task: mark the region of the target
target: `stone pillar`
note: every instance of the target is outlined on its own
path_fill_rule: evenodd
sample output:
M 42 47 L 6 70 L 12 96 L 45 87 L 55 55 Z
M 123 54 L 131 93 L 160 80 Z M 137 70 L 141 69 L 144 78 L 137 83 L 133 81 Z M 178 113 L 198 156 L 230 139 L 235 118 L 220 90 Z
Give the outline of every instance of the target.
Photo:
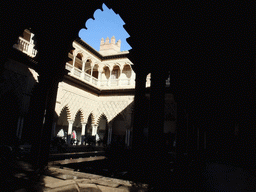
M 147 125 L 148 113 L 148 109 L 146 105 L 146 99 L 145 95 L 146 89 L 145 90 L 146 76 L 146 72 L 142 71 L 142 70 L 137 72 L 136 77 L 135 95 L 134 100 L 134 105 L 132 117 L 132 126 L 131 124 L 132 130 L 132 140 L 131 144 L 132 148 L 132 153 L 130 157 L 130 160 L 132 164 L 131 169 L 132 174 L 136 175 L 137 177 L 141 177 L 141 175 L 145 169 L 145 164 L 147 164 L 148 163 L 143 163 L 145 160 L 145 149 L 147 149 L 145 145 L 146 145 L 143 141 L 145 140 L 143 131 L 144 129 Z
M 97 133 L 97 125 L 96 124 L 92 124 L 92 136 L 95 136 Z
M 92 124 L 92 136 L 95 136 L 96 145 L 97 144 L 98 138 L 97 130 L 98 126 L 96 124 Z
M 31 145 L 31 161 L 33 165 L 36 169 L 44 166 L 43 162 L 48 158 L 48 155 L 44 156 L 42 147 L 44 148 L 48 146 L 48 143 L 46 143 L 51 137 L 50 134 L 46 141 L 44 141 L 43 138 L 49 135 L 43 135 L 44 128 L 48 125 L 48 121 L 49 120 L 45 121 L 45 112 L 48 105 L 52 105 L 51 100 L 55 96 L 53 78 L 51 76 L 45 77 L 47 76 L 43 74 L 39 76 L 39 82 L 33 89 L 32 96 L 30 102 L 29 111 L 27 115 L 26 114 L 26 119 L 24 123 L 24 128 L 25 133 L 24 135 L 24 139 L 28 140 Z M 51 134 L 52 122 L 48 128 Z M 48 93 L 52 92 L 51 97 Z M 49 118 L 50 114 L 46 114 Z M 46 152 L 47 154 L 49 150 Z M 57 95 L 57 88 L 56 93 Z M 50 146 L 50 141 L 49 144 Z
M 149 150 L 147 156 L 150 160 L 148 164 L 152 175 L 154 175 L 153 180 L 148 182 L 152 182 L 153 186 L 160 184 L 160 186 L 162 181 L 163 183 L 166 173 L 166 166 L 168 163 L 167 158 L 165 158 L 167 154 L 165 150 L 164 131 L 164 118 L 165 96 L 165 83 L 166 77 L 165 79 L 164 71 L 159 70 L 159 71 L 156 70 L 151 72 L 151 79 L 150 102 L 150 109 L 148 135 Z
M 108 132 L 107 145 L 110 145 L 111 144 L 112 136 L 112 126 L 110 123 L 108 126 Z
M 17 130 L 16 134 L 19 139 L 21 139 L 22 135 L 22 131 L 23 127 L 24 117 L 19 117 L 18 121 Z
M 68 134 L 67 139 L 67 143 L 70 144 L 71 137 L 73 125 L 74 121 L 73 120 L 69 120 L 68 123 L 69 123 L 68 128 Z
M 52 127 L 54 120 L 55 111 L 56 101 L 58 86 L 59 81 L 61 80 L 63 76 L 62 75 L 64 74 L 59 73 L 52 77 L 54 78 L 49 82 L 48 87 L 47 103 L 46 107 L 45 122 L 42 127 L 40 131 L 40 136 L 35 139 L 39 139 L 38 140 L 37 144 L 33 147 L 34 154 L 36 159 L 35 163 L 36 167 L 42 170 L 42 168 L 46 166 L 48 164 L 48 160 L 50 147 L 51 137 L 52 131 Z M 47 78 L 47 75 L 44 77 Z M 32 152 L 32 147 L 31 150 Z
M 136 81 L 135 92 L 134 103 L 132 127 L 133 127 L 132 132 L 132 147 L 135 153 L 138 153 L 135 151 L 140 150 L 141 150 L 143 138 L 143 130 L 147 123 L 147 122 L 144 121 L 147 120 L 148 115 L 148 111 L 146 107 L 145 89 L 146 77 L 146 73 L 136 74 Z
M 81 145 L 83 145 L 84 144 L 85 134 L 86 123 L 85 122 L 81 123 L 82 125 L 81 138 Z

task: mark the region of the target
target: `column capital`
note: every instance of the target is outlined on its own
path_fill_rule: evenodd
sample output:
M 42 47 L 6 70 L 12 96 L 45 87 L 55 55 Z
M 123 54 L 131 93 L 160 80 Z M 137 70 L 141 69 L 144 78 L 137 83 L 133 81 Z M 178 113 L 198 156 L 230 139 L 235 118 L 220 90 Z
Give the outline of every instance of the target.
M 85 55 L 82 59 L 82 62 L 85 63 L 89 58 L 87 55 L 85 58 Z
M 76 50 L 74 50 L 73 55 L 73 57 L 76 57 L 78 53 Z
M 109 65 L 109 69 L 111 73 L 112 72 L 114 67 L 112 64 L 110 67 Z
M 98 68 L 98 70 L 101 74 L 103 71 L 103 67 L 102 66 Z
M 88 123 L 86 122 L 81 122 L 81 125 L 84 126 Z
M 68 120 L 69 125 L 70 124 L 73 124 L 74 122 L 74 120 Z
M 125 65 L 121 65 L 119 66 L 120 72 L 121 73 L 122 73 L 124 66 Z

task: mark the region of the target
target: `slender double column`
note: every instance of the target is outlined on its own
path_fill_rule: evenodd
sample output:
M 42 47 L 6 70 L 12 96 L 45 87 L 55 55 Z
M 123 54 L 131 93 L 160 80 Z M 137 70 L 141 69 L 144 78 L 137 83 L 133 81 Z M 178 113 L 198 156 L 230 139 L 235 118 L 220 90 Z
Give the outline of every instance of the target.
M 108 132 L 107 145 L 110 145 L 111 144 L 112 136 L 112 124 L 109 124 L 108 127 Z
M 83 81 L 84 79 L 85 73 L 84 69 L 85 71 L 85 64 L 86 60 L 83 60 L 82 63 L 82 72 L 81 77 Z
M 70 144 L 72 131 L 73 127 L 74 120 L 73 122 L 73 120 L 69 120 L 68 123 L 68 130 L 67 143 Z
M 88 124 L 84 122 L 80 124 L 82 124 L 81 138 L 81 145 L 84 145 L 85 134 L 86 124 Z

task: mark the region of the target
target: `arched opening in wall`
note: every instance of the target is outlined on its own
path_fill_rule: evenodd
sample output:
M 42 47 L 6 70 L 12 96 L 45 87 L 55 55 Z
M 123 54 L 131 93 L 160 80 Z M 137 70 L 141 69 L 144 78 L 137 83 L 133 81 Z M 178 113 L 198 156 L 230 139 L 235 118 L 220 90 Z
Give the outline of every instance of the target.
M 119 114 L 118 116 L 114 118 L 112 126 L 112 144 L 117 145 L 119 145 L 124 146 L 125 144 L 126 127 L 126 123 L 124 118 Z
M 81 70 L 82 70 L 82 57 L 83 57 L 81 53 L 78 53 L 75 58 L 75 68 L 77 68 Z
M 95 64 L 93 68 L 93 71 L 92 76 L 97 79 L 98 79 L 99 72 L 98 71 L 99 65 L 97 64 Z
M 85 69 L 84 69 L 86 73 L 86 74 L 91 75 L 91 65 L 92 61 L 89 59 L 88 59 L 85 64 Z
M 125 78 L 129 78 L 127 79 L 131 78 L 132 73 L 132 69 L 131 69 L 130 65 L 127 65 L 127 63 L 124 67 L 121 76 L 122 74 L 121 78 L 124 77 Z
M 86 127 L 86 131 L 85 136 L 87 137 L 92 135 L 92 113 L 88 118 L 87 124 Z
M 15 145 L 15 142 L 19 142 L 17 140 L 16 134 L 18 122 L 18 118 L 20 113 L 20 103 L 18 99 L 18 98 L 13 91 L 11 91 L 1 96 L 0 105 L 0 132 L 1 136 L 0 143 L 2 145 Z M 33 135 L 31 133 L 30 137 L 35 135 Z
M 99 122 L 98 127 L 97 133 L 99 137 L 100 143 L 100 145 L 103 144 L 105 145 L 107 143 L 108 135 L 108 125 L 107 118 L 103 115 L 102 115 Z
M 113 67 L 113 69 L 111 73 L 111 85 L 116 86 L 118 85 L 118 81 L 120 74 L 120 67 L 116 65 Z
M 72 132 L 73 130 L 75 134 L 74 143 L 75 144 L 80 145 L 82 140 L 81 136 L 82 128 L 82 123 L 81 125 L 82 119 L 82 115 L 81 111 L 78 111 L 75 118 L 73 125 L 73 129 Z
M 109 79 L 110 75 L 110 70 L 108 66 L 105 66 L 103 69 L 102 80 L 106 80 Z
M 116 64 L 113 68 L 111 75 L 111 79 L 118 79 L 120 75 L 120 67 L 117 65 Z
M 68 124 L 68 111 L 69 111 L 67 107 L 65 107 L 61 112 L 61 113 L 58 119 L 56 126 L 56 130 L 55 132 L 57 137 L 61 137 L 63 139 L 67 142 L 68 126 L 69 122 Z
M 126 64 L 123 68 L 120 78 L 119 77 L 120 81 L 119 84 L 122 85 L 128 85 L 130 84 L 130 80 L 132 75 L 132 70 L 130 66 L 131 65 Z

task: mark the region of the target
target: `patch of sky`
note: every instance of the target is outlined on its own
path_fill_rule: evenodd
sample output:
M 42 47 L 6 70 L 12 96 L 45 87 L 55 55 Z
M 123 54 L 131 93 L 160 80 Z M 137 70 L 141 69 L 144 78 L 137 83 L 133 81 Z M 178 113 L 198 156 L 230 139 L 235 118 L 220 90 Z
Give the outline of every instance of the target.
M 79 32 L 79 37 L 96 50 L 99 51 L 101 38 L 104 38 L 104 42 L 108 36 L 110 40 L 113 35 L 116 39 L 116 43 L 120 38 L 121 42 L 121 51 L 131 50 L 131 46 L 126 42 L 126 40 L 129 36 L 129 35 L 123 27 L 124 23 L 125 24 L 121 17 L 117 14 L 111 9 L 109 9 L 104 3 L 102 7 L 103 11 L 99 9 L 95 11 L 94 16 L 93 14 L 94 19 L 88 19 L 85 24 L 85 28 L 81 29 Z

